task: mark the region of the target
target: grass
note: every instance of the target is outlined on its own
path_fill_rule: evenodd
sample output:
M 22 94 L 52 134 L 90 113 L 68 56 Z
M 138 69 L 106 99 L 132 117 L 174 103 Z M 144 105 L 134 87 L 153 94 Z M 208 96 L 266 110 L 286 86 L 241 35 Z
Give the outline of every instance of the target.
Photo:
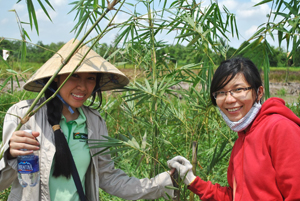
M 299 72 L 300 71 L 300 67 L 270 67 L 270 71 L 286 71 L 288 69 L 290 71 Z
M 21 65 L 21 63 L 19 62 L 13 62 L 9 61 L 8 63 L 10 67 L 10 70 L 16 71 L 18 73 L 23 73 L 21 72 L 27 71 L 25 75 L 23 76 L 27 77 L 31 76 L 33 73 L 43 65 L 42 63 L 28 62 L 26 62 Z M 4 79 L 15 73 L 10 72 L 7 70 L 8 68 L 2 60 L 0 60 L 0 78 L 3 79 Z
M 270 82 L 300 82 L 300 71 L 295 71 L 289 72 L 287 75 L 286 71 L 271 71 L 269 77 Z
M 286 91 L 284 88 L 281 88 L 277 93 L 278 96 L 285 96 L 287 92 Z
M 33 72 L 40 68 L 43 64 L 42 63 L 30 62 L 24 62 L 22 65 L 20 62 L 16 62 L 8 61 L 8 63 L 11 68 L 12 69 L 18 71 L 24 71 L 30 69 L 31 69 L 31 72 Z M 3 70 L 7 69 L 7 66 L 5 64 L 1 59 L 0 62 L 0 69 Z
M 3 125 L 4 118 L 7 110 L 14 104 L 22 100 L 32 99 L 36 97 L 36 93 L 33 93 L 22 90 L 23 91 L 18 91 L 12 94 L 13 93 L 0 92 L 0 131 L 0 142 L 2 141 L 2 137 Z

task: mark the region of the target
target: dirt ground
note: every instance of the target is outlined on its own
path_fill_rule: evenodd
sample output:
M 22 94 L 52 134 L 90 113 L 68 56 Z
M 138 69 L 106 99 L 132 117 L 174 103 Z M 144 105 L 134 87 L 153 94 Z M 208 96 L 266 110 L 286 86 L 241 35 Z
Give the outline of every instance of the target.
M 279 97 L 283 99 L 288 103 L 294 103 L 298 102 L 298 100 L 300 93 L 300 83 L 285 83 L 273 82 L 275 83 L 270 83 L 270 94 L 273 98 L 273 96 Z

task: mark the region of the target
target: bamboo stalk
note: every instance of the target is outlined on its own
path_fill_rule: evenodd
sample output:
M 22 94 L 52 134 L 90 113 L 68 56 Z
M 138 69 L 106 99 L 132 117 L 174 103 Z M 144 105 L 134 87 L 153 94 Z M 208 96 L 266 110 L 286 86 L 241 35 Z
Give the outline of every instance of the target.
M 198 146 L 197 141 L 193 141 L 192 144 L 192 160 L 193 170 L 192 168 L 194 175 L 196 175 L 197 159 L 197 152 Z M 194 194 L 192 191 L 190 194 L 190 199 L 188 200 L 193 201 L 194 201 Z
M 180 201 L 180 185 L 179 187 L 180 179 L 180 175 L 179 177 L 178 172 L 175 168 L 175 170 L 172 176 L 174 181 L 175 181 L 174 187 L 178 188 L 178 190 L 174 190 L 174 194 L 175 198 L 174 197 L 173 201 Z

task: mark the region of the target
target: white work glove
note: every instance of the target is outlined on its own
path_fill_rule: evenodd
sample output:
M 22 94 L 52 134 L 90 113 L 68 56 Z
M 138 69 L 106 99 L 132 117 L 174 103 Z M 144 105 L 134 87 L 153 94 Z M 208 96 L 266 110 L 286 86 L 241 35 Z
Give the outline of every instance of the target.
M 171 168 L 176 168 L 181 178 L 184 182 L 186 185 L 190 185 L 195 179 L 196 178 L 192 171 L 192 167 L 193 167 L 189 160 L 181 156 L 177 156 L 172 159 L 167 161 L 168 167 Z

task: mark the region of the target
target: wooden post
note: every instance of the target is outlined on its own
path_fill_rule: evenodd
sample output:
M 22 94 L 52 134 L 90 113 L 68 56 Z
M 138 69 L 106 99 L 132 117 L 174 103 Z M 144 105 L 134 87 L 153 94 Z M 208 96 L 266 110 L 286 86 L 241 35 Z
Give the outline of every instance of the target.
M 192 146 L 192 160 L 193 170 L 192 168 L 194 175 L 196 175 L 197 159 L 197 150 L 198 146 L 197 141 L 193 141 Z M 194 194 L 192 191 L 190 194 L 190 199 L 188 200 L 193 201 L 194 201 Z

